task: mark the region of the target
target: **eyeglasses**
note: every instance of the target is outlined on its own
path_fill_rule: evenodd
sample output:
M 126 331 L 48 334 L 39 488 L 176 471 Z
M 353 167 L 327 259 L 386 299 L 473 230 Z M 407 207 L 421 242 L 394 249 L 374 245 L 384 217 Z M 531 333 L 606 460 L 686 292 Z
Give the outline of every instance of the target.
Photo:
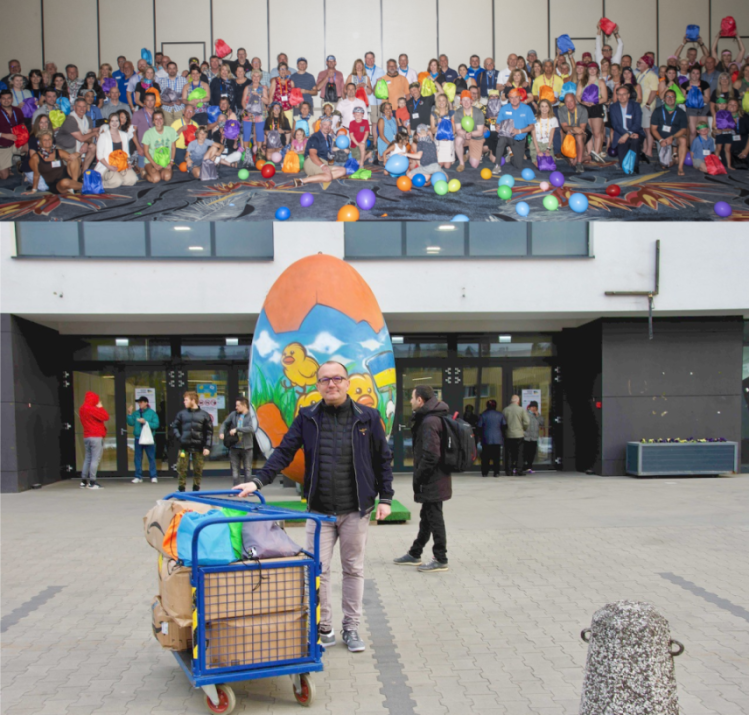
M 335 385 L 339 385 L 348 378 L 341 376 L 335 376 L 333 377 L 326 377 L 318 379 L 318 384 L 326 386 L 330 385 L 331 383 Z

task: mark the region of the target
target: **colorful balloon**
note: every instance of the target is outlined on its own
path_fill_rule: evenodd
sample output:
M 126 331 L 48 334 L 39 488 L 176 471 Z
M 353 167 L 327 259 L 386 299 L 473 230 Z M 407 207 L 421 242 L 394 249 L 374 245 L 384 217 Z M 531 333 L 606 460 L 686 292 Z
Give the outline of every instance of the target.
M 550 189 L 550 185 L 547 181 L 544 181 L 540 182 L 539 187 L 541 191 L 547 191 Z
M 415 174 L 412 178 L 412 185 L 415 187 L 422 187 L 426 184 L 426 179 L 424 175 L 419 173 L 420 174 Z
M 249 177 L 249 172 L 247 169 L 243 168 L 238 171 L 238 178 L 243 181 L 247 180 Z
M 339 210 L 337 217 L 337 222 L 355 222 L 359 220 L 359 212 L 356 206 L 348 204 L 342 207 Z
M 350 145 L 350 141 L 348 137 L 344 135 L 341 135 L 336 138 L 335 143 L 337 148 L 342 149 L 347 149 Z
M 461 187 L 461 182 L 457 179 L 453 179 L 448 182 L 448 188 L 449 192 L 454 192 L 452 193 L 459 191 Z
M 686 154 L 684 164 L 686 166 L 693 167 L 693 161 L 691 152 L 688 151 Z
M 384 170 L 393 176 L 399 176 L 407 172 L 409 164 L 408 158 L 402 155 L 396 155 L 390 157 L 386 163 Z
M 443 181 L 447 183 L 448 179 L 445 173 L 438 171 L 431 175 L 430 179 L 433 185 L 439 181 Z
M 498 186 L 508 186 L 511 188 L 513 188 L 515 184 L 515 180 L 513 176 L 509 175 L 503 175 L 499 180 Z
M 359 208 L 363 210 L 370 210 L 374 207 L 376 200 L 376 196 L 372 190 L 368 189 L 362 189 L 357 193 L 356 202 Z
M 432 185 L 435 193 L 441 196 L 448 194 L 448 185 L 446 181 L 438 181 Z
M 565 182 L 565 178 L 563 174 L 559 171 L 555 171 L 550 174 L 549 180 L 552 185 L 558 188 L 563 186 Z
M 283 206 L 276 209 L 275 216 L 276 220 L 283 221 L 287 220 L 290 216 L 290 208 Z
M 529 181 L 533 180 L 535 177 L 535 173 L 532 169 L 528 168 L 524 168 L 521 174 L 521 175 L 524 180 Z
M 451 220 L 451 222 L 468 222 L 469 218 L 464 214 L 456 214 Z
M 282 156 L 280 152 L 274 152 L 271 156 L 271 161 L 275 164 L 279 164 L 282 160 Z
M 306 192 L 301 195 L 300 200 L 300 205 L 303 207 L 307 207 L 311 206 L 314 202 L 314 194 Z
M 714 206 L 714 213 L 720 217 L 726 218 L 732 216 L 732 208 L 727 202 L 723 201 L 718 201 Z
M 179 170 L 184 173 L 187 172 L 188 169 L 187 164 L 186 162 L 181 162 L 178 166 Z
M 621 189 L 619 185 L 613 184 L 606 187 L 606 194 L 611 197 L 618 197 L 621 193 Z
M 261 174 L 263 178 L 269 179 L 273 177 L 276 173 L 275 166 L 269 163 L 265 163 L 261 170 Z
M 521 201 L 515 207 L 516 212 L 519 216 L 524 217 L 528 216 L 530 211 L 530 207 L 527 202 Z
M 464 116 L 461 121 L 461 125 L 465 132 L 471 132 L 474 130 L 475 124 L 472 116 Z
M 588 209 L 589 203 L 588 198 L 584 194 L 580 193 L 573 193 L 569 198 L 568 202 L 570 207 L 574 212 L 579 213 L 584 213 Z
M 397 179 L 396 184 L 398 189 L 405 192 L 410 191 L 412 187 L 412 180 L 406 176 L 402 176 Z
M 543 203 L 544 207 L 549 211 L 553 211 L 557 210 L 559 206 L 559 202 L 555 195 L 548 195 L 544 198 Z
M 480 173 L 481 178 L 485 180 L 488 180 L 492 178 L 492 174 L 491 169 L 487 168 L 483 168 Z
M 490 136 L 491 135 L 490 130 L 489 131 L 488 129 L 484 131 L 484 139 L 488 139 Z
M 500 199 L 509 200 L 512 196 L 512 188 L 507 185 L 500 185 L 497 192 Z

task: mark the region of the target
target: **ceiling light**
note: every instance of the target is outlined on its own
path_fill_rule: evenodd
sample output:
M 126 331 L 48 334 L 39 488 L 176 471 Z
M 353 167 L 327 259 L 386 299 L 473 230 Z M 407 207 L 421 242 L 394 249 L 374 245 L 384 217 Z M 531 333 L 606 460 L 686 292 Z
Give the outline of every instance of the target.
M 441 251 L 441 247 L 437 246 L 427 246 L 425 251 L 429 254 L 435 254 L 440 252 Z
M 238 346 L 239 344 L 239 339 L 237 338 L 225 338 L 226 346 Z
M 204 247 L 200 246 L 190 246 L 189 245 L 188 250 L 193 251 L 203 251 L 204 249 Z
M 129 339 L 125 338 L 117 338 L 116 337 L 115 342 L 116 347 L 128 347 L 129 345 Z
M 499 343 L 511 343 L 511 335 L 499 335 Z
M 187 226 L 177 226 L 173 228 L 173 230 L 178 231 L 190 231 L 191 229 L 191 227 Z
M 448 224 L 444 225 L 440 225 L 437 229 L 437 230 L 444 231 L 451 231 L 456 229 L 456 226 Z
M 402 336 L 391 336 L 391 340 L 392 344 L 403 344 L 404 342 L 404 337 Z

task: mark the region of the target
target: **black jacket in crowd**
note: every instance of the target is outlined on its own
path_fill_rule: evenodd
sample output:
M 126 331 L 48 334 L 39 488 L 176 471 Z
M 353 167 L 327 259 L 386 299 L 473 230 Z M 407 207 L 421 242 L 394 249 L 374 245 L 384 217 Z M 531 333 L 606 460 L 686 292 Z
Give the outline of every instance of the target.
M 196 452 L 207 448 L 211 448 L 213 439 L 213 426 L 210 414 L 198 407 L 193 409 L 187 408 L 180 411 L 171 425 L 172 434 L 179 443 L 181 449 Z
M 449 407 L 435 396 L 426 402 L 424 406 L 414 412 L 412 418 L 412 425 L 414 469 L 413 478 L 414 499 L 417 503 L 446 501 L 452 497 L 451 475 L 441 460 L 441 452 L 443 429 L 441 417 L 449 414 Z

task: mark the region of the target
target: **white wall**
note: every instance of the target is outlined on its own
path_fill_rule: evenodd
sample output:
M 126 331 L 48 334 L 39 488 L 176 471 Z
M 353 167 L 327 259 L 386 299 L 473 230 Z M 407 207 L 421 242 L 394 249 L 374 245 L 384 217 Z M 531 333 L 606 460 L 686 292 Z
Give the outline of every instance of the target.
M 653 289 L 656 238 L 662 239 L 661 294 L 655 299 L 656 315 L 749 315 L 749 282 L 745 281 L 749 252 L 745 226 L 727 222 L 706 241 L 704 224 L 651 224 L 593 223 L 594 259 L 367 261 L 351 262 L 372 288 L 393 330 L 429 331 L 436 330 L 553 329 L 580 324 L 601 316 L 646 315 L 646 299 L 606 297 L 604 291 Z M 68 332 L 114 333 L 127 324 L 141 333 L 179 332 L 178 321 L 189 321 L 192 332 L 251 331 L 266 294 L 280 273 L 298 258 L 320 252 L 343 258 L 343 225 L 335 223 L 275 223 L 275 259 L 272 263 L 232 262 L 175 262 L 13 259 L 13 224 L 0 224 L 0 300 L 2 312 L 20 315 Z M 227 309 L 226 291 L 242 286 L 243 309 Z
M 607 16 L 620 25 L 626 53 L 636 59 L 649 50 L 659 50 L 661 64 L 681 42 L 687 24 L 699 24 L 706 43 L 710 44 L 724 16 L 733 14 L 743 35 L 749 35 L 749 3 L 745 0 L 568 0 L 525 0 L 519 5 L 513 0 L 377 0 L 355 6 L 345 0 L 190 0 L 128 0 L 126 7 L 114 0 L 48 0 L 44 2 L 45 56 L 61 67 L 72 61 L 83 71 L 98 67 L 96 10 L 98 3 L 101 59 L 113 64 L 120 53 L 137 60 L 143 47 L 154 50 L 153 18 L 156 14 L 156 49 L 161 49 L 161 42 L 206 42 L 206 55 L 213 53 L 212 42 L 221 37 L 234 49 L 244 45 L 250 56 L 260 56 L 265 68 L 274 66 L 277 53 L 286 52 L 293 65 L 298 55 L 307 57 L 311 73 L 323 70 L 325 54 L 337 55 L 339 69 L 347 75 L 354 60 L 370 48 L 377 54 L 378 64 L 407 51 L 414 67 L 421 72 L 438 50 L 447 53 L 454 68 L 475 53 L 483 58 L 494 55 L 498 66 L 503 68 L 508 54 L 536 49 L 540 56 L 553 55 L 555 38 L 564 32 L 574 38 L 595 38 L 595 27 L 605 5 Z M 13 2 L 4 2 L 0 32 L 0 69 L 12 58 L 20 59 L 24 70 L 42 66 L 41 1 Z M 197 52 L 195 46 L 168 46 L 164 48 L 183 70 L 188 56 Z M 593 48 L 593 39 L 575 39 L 578 55 Z M 736 48 L 734 41 L 721 40 L 720 47 Z M 211 37 L 211 4 L 214 30 Z M 494 29 L 492 34 L 492 6 L 494 10 Z

